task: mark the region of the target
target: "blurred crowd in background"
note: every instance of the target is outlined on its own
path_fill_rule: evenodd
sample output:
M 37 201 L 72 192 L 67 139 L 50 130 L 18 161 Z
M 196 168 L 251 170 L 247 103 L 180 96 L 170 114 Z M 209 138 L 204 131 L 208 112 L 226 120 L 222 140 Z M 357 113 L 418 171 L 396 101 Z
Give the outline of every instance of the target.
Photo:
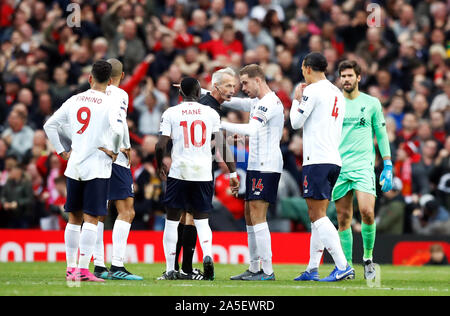
M 378 192 L 376 208 L 377 232 L 394 234 L 450 234 L 450 2 L 434 0 L 386 0 L 372 1 L 350 0 L 198 0 L 134 0 L 76 1 L 0 0 L 0 7 L 0 228 L 19 228 L 64 229 L 65 223 L 64 205 L 67 187 L 63 173 L 66 162 L 54 153 L 42 129 L 46 120 L 70 96 L 88 89 L 87 81 L 92 63 L 98 59 L 115 57 L 123 62 L 126 76 L 120 87 L 129 93 L 128 122 L 132 144 L 131 168 L 135 184 L 135 218 L 133 229 L 162 230 L 164 223 L 164 209 L 161 201 L 164 185 L 155 173 L 154 151 L 162 112 L 180 101 L 178 90 L 174 85 L 187 75 L 198 78 L 203 88 L 211 89 L 211 74 L 222 67 L 231 67 L 237 71 L 245 64 L 256 63 L 263 67 L 270 85 L 284 104 L 286 121 L 282 142 L 284 165 L 277 204 L 270 209 L 269 222 L 272 231 L 308 231 L 310 227 L 305 201 L 301 198 L 302 134 L 291 130 L 288 116 L 295 86 L 303 80 L 300 67 L 304 56 L 311 51 L 321 51 L 328 60 L 327 78 L 339 86 L 337 66 L 342 59 L 356 60 L 363 69 L 360 90 L 378 98 L 383 105 L 394 165 L 394 189 L 387 193 Z M 216 174 L 216 192 L 211 223 L 212 230 L 244 230 L 244 200 L 230 195 L 226 170 L 220 164 Z M 245 142 L 230 143 L 238 161 L 238 172 L 244 185 L 248 148 Z M 229 110 L 227 120 L 246 123 L 249 114 Z M 334 204 L 330 203 L 329 216 L 336 220 Z M 357 232 L 360 221 L 356 211 L 353 227 Z M 377 178 L 383 168 L 378 156 L 376 170 Z

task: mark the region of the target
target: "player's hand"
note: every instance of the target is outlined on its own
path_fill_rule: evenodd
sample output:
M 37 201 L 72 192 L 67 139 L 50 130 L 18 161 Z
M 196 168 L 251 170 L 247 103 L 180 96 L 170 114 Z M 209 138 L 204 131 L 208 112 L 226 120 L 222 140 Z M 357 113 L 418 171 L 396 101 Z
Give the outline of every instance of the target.
M 69 160 L 71 153 L 72 152 L 63 152 L 59 154 L 60 157 L 67 161 L 68 160 Z
M 302 101 L 303 92 L 307 85 L 306 83 L 301 83 L 295 88 L 294 98 L 300 102 Z
M 393 168 L 391 160 L 387 159 L 388 160 L 384 160 L 384 168 L 380 176 L 380 181 L 381 189 L 383 192 L 387 192 L 391 190 L 392 188 L 393 177 L 392 168 Z
M 162 181 L 166 181 L 167 180 L 168 170 L 167 166 L 163 163 L 161 167 L 157 169 L 157 173 L 160 178 Z
M 115 162 L 117 158 L 118 154 L 119 153 L 115 153 L 112 151 L 103 147 L 99 147 L 98 149 L 102 151 L 110 157 L 111 157 L 113 163 L 114 162 Z
M 131 162 L 131 148 L 125 149 L 126 148 L 123 148 L 119 150 L 127 157 L 128 163 L 127 161 L 127 166 L 130 166 Z
M 233 196 L 237 197 L 238 195 L 240 184 L 238 177 L 230 177 L 230 188 Z

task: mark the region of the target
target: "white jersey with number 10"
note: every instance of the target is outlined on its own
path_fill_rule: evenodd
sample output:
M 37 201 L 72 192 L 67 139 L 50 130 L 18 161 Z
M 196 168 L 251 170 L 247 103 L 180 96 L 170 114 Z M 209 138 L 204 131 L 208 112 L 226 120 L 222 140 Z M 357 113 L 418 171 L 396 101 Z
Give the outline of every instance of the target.
M 172 155 L 171 154 L 172 162 L 168 177 L 189 181 L 212 181 L 212 165 L 211 138 L 213 134 L 219 131 L 220 127 L 220 118 L 217 112 L 210 107 L 194 102 L 184 102 L 176 106 L 171 107 L 164 112 L 161 119 L 160 128 L 160 134 L 171 137 L 173 142 Z

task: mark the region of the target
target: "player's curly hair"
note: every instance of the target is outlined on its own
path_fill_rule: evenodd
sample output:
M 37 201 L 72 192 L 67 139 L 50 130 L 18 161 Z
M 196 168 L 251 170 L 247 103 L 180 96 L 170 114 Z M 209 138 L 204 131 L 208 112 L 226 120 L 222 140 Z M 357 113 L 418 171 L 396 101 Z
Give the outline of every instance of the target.
M 105 60 L 98 60 L 93 64 L 92 68 L 91 73 L 94 79 L 99 83 L 107 83 L 111 76 L 112 71 L 112 67 L 110 63 L 109 63 Z

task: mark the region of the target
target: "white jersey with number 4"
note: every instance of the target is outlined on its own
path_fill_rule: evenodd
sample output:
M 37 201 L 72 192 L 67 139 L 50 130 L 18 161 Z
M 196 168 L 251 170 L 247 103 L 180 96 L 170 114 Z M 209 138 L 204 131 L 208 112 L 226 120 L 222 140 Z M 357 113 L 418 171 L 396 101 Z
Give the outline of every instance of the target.
M 71 147 L 71 153 L 65 173 L 67 177 L 80 181 L 87 181 L 96 178 L 110 178 L 112 167 L 112 159 L 106 154 L 97 148 L 104 147 L 118 153 L 120 141 L 112 142 L 112 139 L 120 140 L 123 136 L 123 117 L 118 109 L 118 101 L 102 92 L 90 89 L 82 93 L 73 96 L 66 101 L 48 120 L 44 125 L 44 129 L 50 141 L 58 154 L 66 151 L 61 141 L 58 133 L 58 129 L 64 128 L 72 142 Z
M 122 141 L 120 147 L 121 148 L 129 149 L 131 147 L 127 121 L 126 121 L 129 99 L 127 92 L 120 88 L 113 85 L 109 85 L 106 90 L 106 94 L 112 97 L 117 100 L 116 104 L 119 106 L 119 110 L 125 119 L 123 121 L 124 129 L 124 133 Z M 128 158 L 124 153 L 120 152 L 115 162 L 114 163 L 121 166 L 127 168 L 131 168 L 128 164 Z
M 294 128 L 299 128 L 303 126 L 303 165 L 322 164 L 333 164 L 341 166 L 342 162 L 338 149 L 340 144 L 346 103 L 342 92 L 328 80 L 320 80 L 320 81 L 310 84 L 304 89 L 303 94 L 302 102 L 294 101 L 291 110 L 291 123 Z
M 168 177 L 189 181 L 212 181 L 212 165 L 211 138 L 213 134 L 219 131 L 220 127 L 220 118 L 217 112 L 210 107 L 194 102 L 184 102 L 176 106 L 171 107 L 164 112 L 161 119 L 160 128 L 160 134 L 172 138 L 173 144 L 171 157 L 172 161 Z

